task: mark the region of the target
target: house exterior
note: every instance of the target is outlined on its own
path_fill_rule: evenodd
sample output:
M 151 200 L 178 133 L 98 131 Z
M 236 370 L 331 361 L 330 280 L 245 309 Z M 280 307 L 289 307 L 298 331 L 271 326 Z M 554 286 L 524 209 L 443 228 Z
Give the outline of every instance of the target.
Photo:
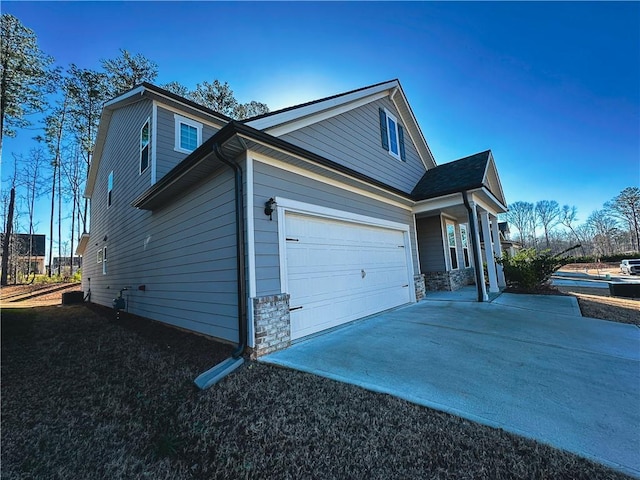
M 490 150 L 438 167 L 398 80 L 392 80 L 238 122 L 150 84 L 142 84 L 105 104 L 85 193 L 91 200 L 91 232 L 82 236 L 77 252 L 83 256 L 83 288 L 93 302 L 109 306 L 122 289 L 129 312 L 231 342 L 259 356 L 288 346 L 291 342 L 365 316 L 422 299 L 427 289 L 454 289 L 476 282 L 480 302 L 505 283 L 502 272 L 489 255 L 487 288 L 480 259 L 480 224 L 484 232 L 484 243 L 500 256 L 500 243 L 492 243 L 490 232 L 497 238 L 497 215 L 507 209 L 498 175 Z
M 52 265 L 52 269 L 56 271 L 60 268 L 67 274 L 74 274 L 82 268 L 82 257 L 75 256 L 71 257 L 67 256 L 61 257 L 53 257 Z

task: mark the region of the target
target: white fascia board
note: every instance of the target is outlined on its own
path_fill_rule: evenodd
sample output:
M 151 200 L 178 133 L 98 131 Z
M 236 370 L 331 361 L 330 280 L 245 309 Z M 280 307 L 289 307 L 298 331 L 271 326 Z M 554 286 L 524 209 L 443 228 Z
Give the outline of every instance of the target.
M 395 80 L 373 87 L 348 94 L 292 109 L 248 122 L 246 124 L 256 129 L 264 130 L 290 122 L 294 121 L 307 116 L 316 114 L 372 95 L 381 92 L 385 92 L 393 88 L 398 86 L 398 82 Z
M 439 197 L 418 201 L 413 208 L 413 214 L 416 214 L 439 210 L 450 207 L 461 205 L 463 204 L 462 193 L 455 193 Z
M 497 195 L 499 195 L 499 200 L 502 205 L 506 205 L 506 201 L 502 187 L 501 182 L 493 156 L 491 151 L 489 155 L 489 160 L 487 163 L 487 170 L 485 173 L 485 179 L 487 174 L 490 167 L 492 168 L 497 184 L 498 190 Z
M 263 130 L 268 134 L 277 137 L 341 114 L 382 98 L 386 97 L 389 94 L 384 90 L 383 92 L 378 92 L 369 96 L 352 101 L 352 102 L 311 115 L 280 125 Z
M 496 215 L 499 213 L 504 213 L 508 211 L 508 208 L 499 200 L 485 187 L 480 187 L 482 188 L 475 189 L 469 192 L 472 196 L 474 202 L 479 206 L 488 212 Z M 482 198 L 484 196 L 487 198 Z
M 84 192 L 84 198 L 91 198 L 97 175 L 98 167 L 103 148 L 113 111 L 105 106 L 102 111 L 97 135 L 96 136 L 95 148 L 92 156 Z
M 106 108 L 111 107 L 121 102 L 137 95 L 141 95 L 146 89 L 143 85 L 138 87 L 118 96 L 111 100 L 105 103 L 103 107 Z

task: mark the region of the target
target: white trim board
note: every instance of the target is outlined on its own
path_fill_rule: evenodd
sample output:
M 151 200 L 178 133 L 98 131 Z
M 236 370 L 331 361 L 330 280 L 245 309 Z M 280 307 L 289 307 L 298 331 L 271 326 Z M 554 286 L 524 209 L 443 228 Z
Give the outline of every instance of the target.
M 383 92 L 383 97 L 388 94 L 388 90 L 398 85 L 398 81 L 394 80 L 377 86 L 356 91 L 345 95 L 341 95 L 337 97 L 311 103 L 312 104 L 295 107 L 279 113 L 275 113 L 266 117 L 247 122 L 247 125 L 257 129 L 266 131 L 285 124 L 286 123 L 297 121 L 303 117 L 311 117 L 326 110 L 331 112 L 330 116 L 335 116 L 337 108 L 349 103 L 357 101 L 366 97 L 365 103 L 369 102 L 372 95 Z
M 297 120 L 293 120 L 284 124 L 265 129 L 264 131 L 269 134 L 277 137 L 333 117 L 347 112 L 387 96 L 387 91 L 374 94 L 368 97 L 362 98 L 341 106 L 323 111 L 316 114 L 307 116 Z

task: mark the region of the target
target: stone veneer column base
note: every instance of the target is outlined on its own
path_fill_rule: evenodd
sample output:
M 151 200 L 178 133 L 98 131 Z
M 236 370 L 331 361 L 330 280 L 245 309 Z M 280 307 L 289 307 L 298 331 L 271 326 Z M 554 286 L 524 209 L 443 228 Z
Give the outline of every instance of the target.
M 454 291 L 466 285 L 471 285 L 475 283 L 475 279 L 474 268 L 468 268 L 450 271 L 430 272 L 424 273 L 425 280 L 426 291 Z
M 279 294 L 268 296 L 252 298 L 254 326 L 256 338 L 255 341 L 255 348 L 252 349 L 251 356 L 252 359 L 289 347 L 291 343 L 290 332 L 289 294 Z
M 415 288 L 416 302 L 421 300 L 426 297 L 425 277 L 423 273 L 418 275 L 414 275 L 414 284 Z

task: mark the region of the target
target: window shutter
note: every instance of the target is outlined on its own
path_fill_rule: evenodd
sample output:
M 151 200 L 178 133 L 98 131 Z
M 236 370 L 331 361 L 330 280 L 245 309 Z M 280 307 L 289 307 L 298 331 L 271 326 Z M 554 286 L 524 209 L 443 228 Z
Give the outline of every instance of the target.
M 398 127 L 399 147 L 401 160 L 406 162 L 406 156 L 404 138 L 404 130 L 402 126 L 398 123 Z
M 382 148 L 388 151 L 389 147 L 387 127 L 387 120 L 385 110 L 379 107 L 380 124 L 381 138 Z

